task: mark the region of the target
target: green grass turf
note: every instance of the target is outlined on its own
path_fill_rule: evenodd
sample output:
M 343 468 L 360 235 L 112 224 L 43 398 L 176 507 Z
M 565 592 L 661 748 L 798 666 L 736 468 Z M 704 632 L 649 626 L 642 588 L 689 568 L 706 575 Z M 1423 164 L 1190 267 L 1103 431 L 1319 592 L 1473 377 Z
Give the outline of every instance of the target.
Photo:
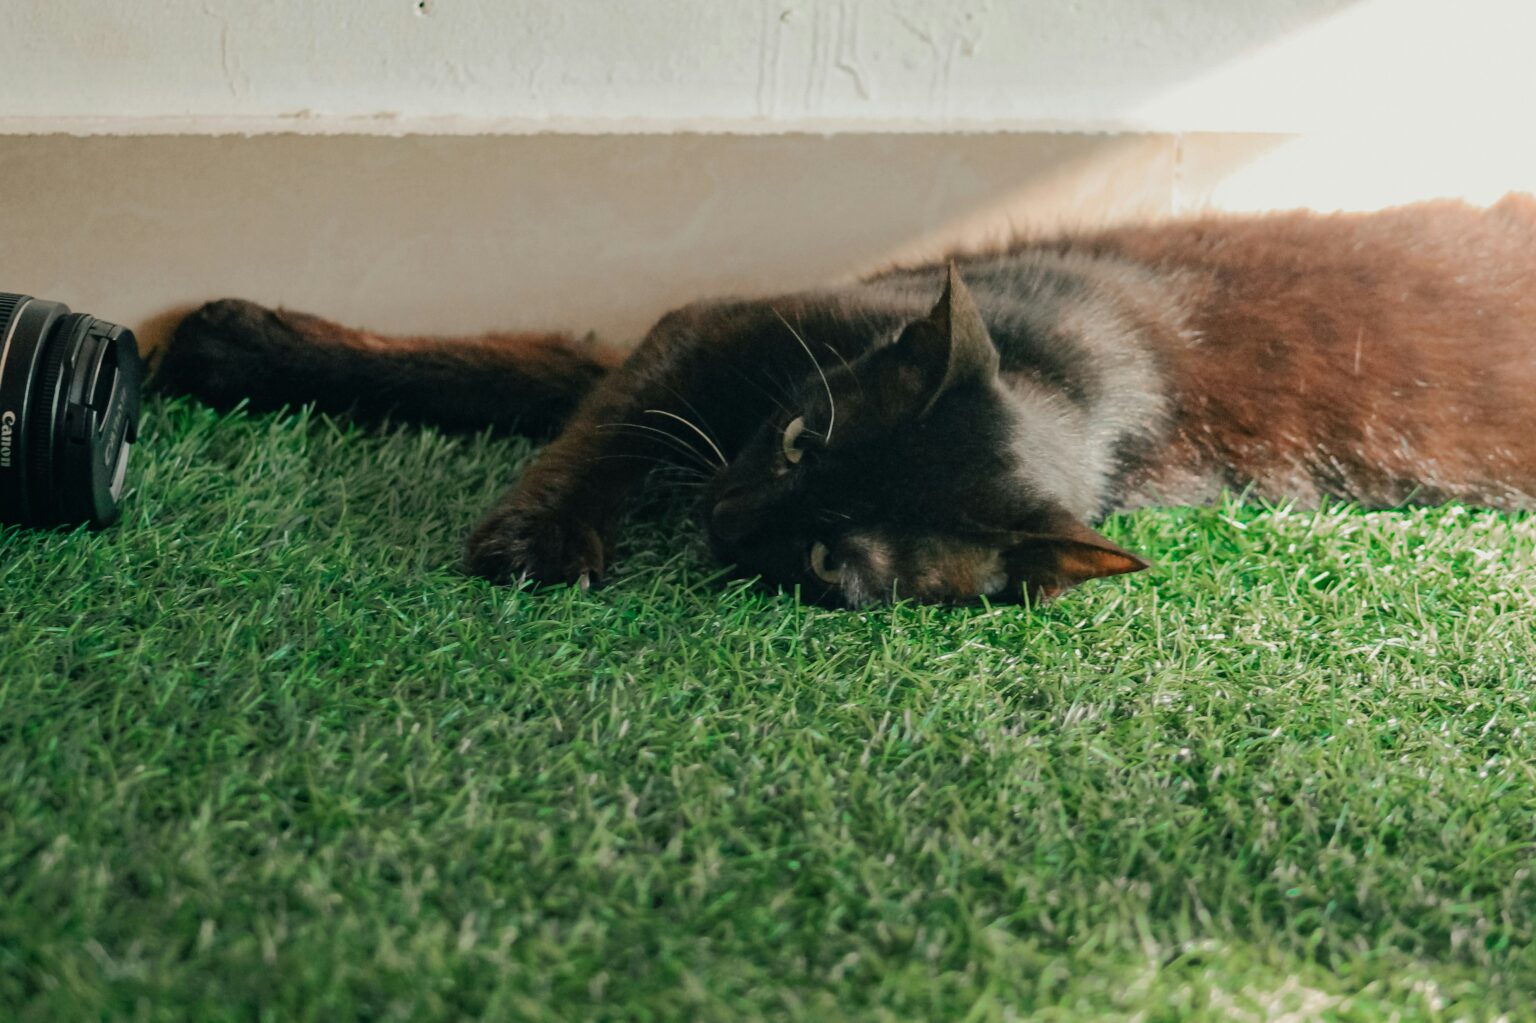
M 460 535 L 531 451 L 527 443 L 400 429 L 375 435 L 319 417 L 219 415 L 189 402 L 152 402 L 124 525 L 102 534 L 0 534 L 0 1018 L 15 1019 L 804 1019 L 1264 1019 L 1533 1019 L 1536 819 L 1536 521 L 1456 508 L 1373 514 L 1227 506 L 1125 516 L 1107 530 L 1162 565 L 1135 578 L 1091 585 L 1050 608 L 819 610 L 719 579 L 687 522 L 642 525 L 620 553 L 616 584 L 600 592 L 498 590 L 456 573 Z

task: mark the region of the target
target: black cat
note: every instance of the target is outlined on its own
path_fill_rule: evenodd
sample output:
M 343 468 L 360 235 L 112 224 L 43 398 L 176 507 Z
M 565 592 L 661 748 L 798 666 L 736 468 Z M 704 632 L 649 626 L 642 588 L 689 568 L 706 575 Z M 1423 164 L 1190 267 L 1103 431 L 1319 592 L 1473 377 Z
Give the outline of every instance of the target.
M 1311 502 L 1327 494 L 1374 507 L 1453 499 L 1510 509 L 1536 505 L 1536 203 L 1516 195 L 1487 210 L 1435 202 L 1367 215 L 1215 217 L 1042 240 L 948 264 L 887 273 L 851 287 L 766 300 L 700 303 L 665 316 L 622 365 L 562 336 L 498 335 L 466 340 L 380 338 L 311 317 L 229 300 L 208 304 L 181 323 L 158 369 L 162 384 L 223 404 L 246 397 L 258 408 L 313 401 L 325 409 L 385 412 L 450 426 L 564 429 L 469 538 L 469 569 L 492 580 L 589 583 L 601 578 L 626 500 L 658 462 L 697 470 L 706 484 L 709 537 L 722 560 L 823 602 L 856 605 L 899 596 L 930 601 L 1048 599 L 1087 579 L 1141 570 L 1148 562 L 1097 534 L 1088 523 L 1120 508 L 1207 500 L 1227 488 Z

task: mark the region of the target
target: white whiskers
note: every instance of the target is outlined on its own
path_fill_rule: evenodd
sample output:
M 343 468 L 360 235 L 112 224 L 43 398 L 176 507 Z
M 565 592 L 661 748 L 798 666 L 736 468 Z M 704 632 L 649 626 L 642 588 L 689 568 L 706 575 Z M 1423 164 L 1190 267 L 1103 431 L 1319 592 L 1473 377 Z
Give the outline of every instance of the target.
M 774 313 L 786 327 L 801 346 L 811 360 L 818 373 L 824 386 L 829 403 L 829 415 L 826 433 L 824 440 L 830 444 L 835 420 L 835 404 L 828 380 L 819 362 L 809 346 L 803 338 L 778 310 L 774 309 Z
M 725 468 L 729 463 L 716 443 L 698 426 L 689 420 L 672 412 L 660 409 L 645 409 L 645 414 L 659 414 L 670 418 L 686 426 L 699 436 L 705 442 L 718 458 L 720 467 Z
M 670 431 L 642 424 L 625 422 L 599 425 L 598 430 L 631 432 L 639 436 L 653 436 L 657 440 L 665 443 L 678 453 L 684 455 L 701 466 L 713 472 L 716 468 L 715 464 L 698 448 Z

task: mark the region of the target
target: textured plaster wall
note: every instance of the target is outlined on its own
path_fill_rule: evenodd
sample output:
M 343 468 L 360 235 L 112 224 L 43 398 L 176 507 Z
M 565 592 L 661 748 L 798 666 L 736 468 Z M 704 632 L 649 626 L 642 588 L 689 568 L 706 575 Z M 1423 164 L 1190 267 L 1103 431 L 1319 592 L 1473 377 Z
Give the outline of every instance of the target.
M 1520 0 L 540 0 L 0 0 L 0 288 L 48 295 L 145 329 L 179 306 L 225 294 L 299 307 L 387 330 L 455 332 L 501 327 L 561 327 L 630 341 L 664 309 L 710 293 L 760 294 L 833 282 L 889 264 L 1035 230 L 1204 209 L 1365 208 L 1441 194 L 1489 200 L 1508 188 L 1536 189 L 1536 143 L 1528 127 L 1536 101 L 1536 3 Z
M 15 131 L 272 131 L 781 130 L 785 128 L 911 130 L 975 127 L 992 130 L 1295 131 L 1524 118 L 1536 102 L 1528 50 L 1536 34 L 1536 5 L 1524 0 L 710 0 L 7 0 L 0 4 L 0 129 Z

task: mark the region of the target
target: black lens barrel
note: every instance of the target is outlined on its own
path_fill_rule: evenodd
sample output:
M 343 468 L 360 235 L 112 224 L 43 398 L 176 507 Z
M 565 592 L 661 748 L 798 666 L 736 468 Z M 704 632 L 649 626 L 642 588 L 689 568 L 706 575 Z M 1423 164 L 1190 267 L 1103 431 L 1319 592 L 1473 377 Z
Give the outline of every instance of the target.
M 136 342 L 131 330 L 76 312 L 61 303 L 0 292 L 0 524 L 46 527 L 78 525 L 105 526 L 117 520 L 127 459 L 138 430 L 140 371 Z

